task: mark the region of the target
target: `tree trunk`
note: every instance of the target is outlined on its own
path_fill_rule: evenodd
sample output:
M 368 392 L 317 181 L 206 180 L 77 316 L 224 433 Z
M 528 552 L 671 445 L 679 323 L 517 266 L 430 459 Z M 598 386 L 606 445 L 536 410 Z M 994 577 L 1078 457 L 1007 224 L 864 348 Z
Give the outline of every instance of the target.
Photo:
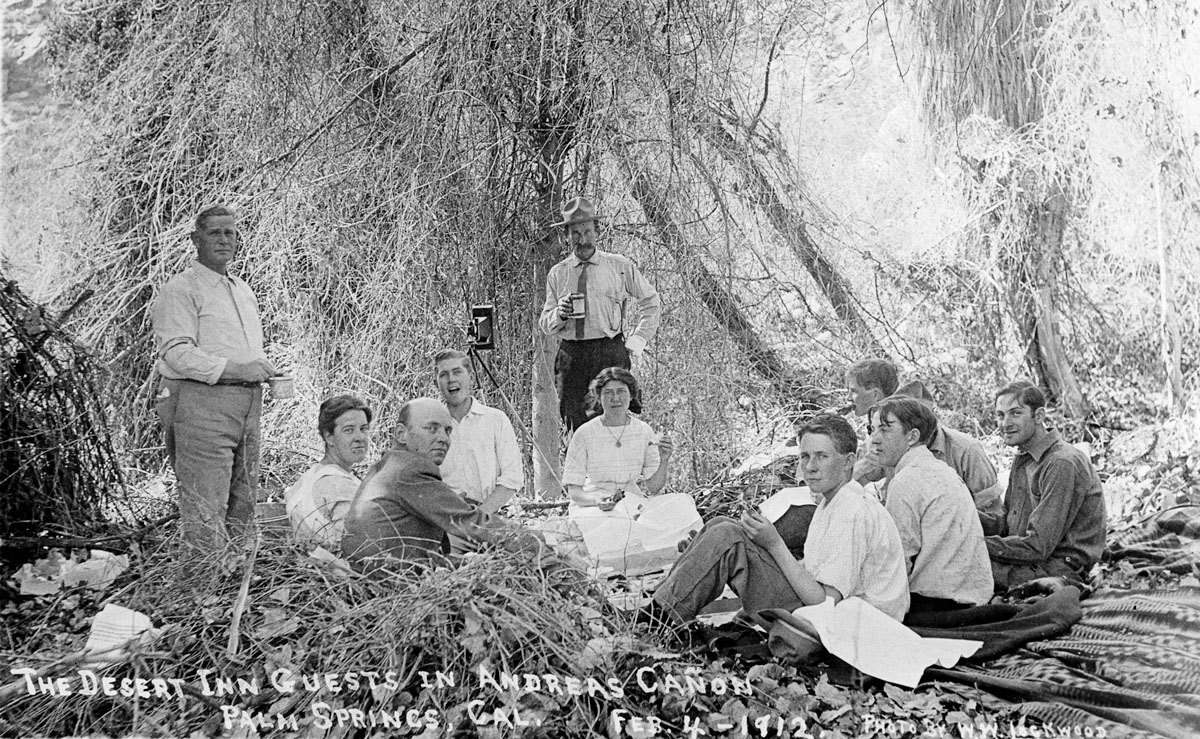
M 1174 416 L 1181 415 L 1185 409 L 1185 401 L 1181 368 L 1181 337 L 1173 302 L 1174 292 L 1174 276 L 1170 266 L 1170 258 L 1165 219 L 1164 196 L 1166 170 L 1169 165 L 1164 161 L 1160 167 L 1159 174 L 1155 181 L 1156 207 L 1157 211 L 1156 228 L 1159 250 L 1159 288 L 1161 355 L 1165 370 L 1168 407 Z
M 531 380 L 534 494 L 546 499 L 558 498 L 562 493 L 561 426 L 558 408 L 558 394 L 555 384 L 554 361 L 558 347 L 558 340 L 545 334 L 537 325 L 541 302 L 534 301 L 532 333 L 532 376 Z M 540 188 L 538 206 L 540 221 L 543 226 L 542 237 L 534 245 L 533 295 L 544 294 L 546 279 L 549 270 L 558 259 L 557 240 L 554 230 L 545 225 L 553 222 L 562 201 L 561 173 L 562 163 L 560 158 L 553 172 L 557 174 Z
M 588 115 L 588 96 L 590 89 L 583 40 L 587 38 L 588 0 L 578 0 L 565 6 L 547 4 L 547 16 L 542 21 L 535 91 L 536 118 L 529 130 L 532 151 L 537 152 L 536 169 L 532 178 L 536 194 L 538 239 L 533 247 L 533 286 L 532 369 L 531 386 L 534 486 L 535 495 L 551 500 L 562 495 L 561 423 L 554 365 L 559 340 L 545 335 L 537 325 L 548 271 L 560 258 L 556 229 L 548 225 L 558 221 L 563 197 L 564 171 L 568 157 L 574 149 L 579 125 Z M 555 37 L 551 29 L 565 9 L 566 37 Z
M 1031 286 L 1035 320 L 1036 348 L 1040 356 L 1040 365 L 1045 374 L 1044 378 L 1064 413 L 1071 418 L 1082 418 L 1088 414 L 1088 405 L 1070 366 L 1062 340 L 1054 297 L 1055 273 L 1064 235 L 1066 200 L 1062 192 L 1055 192 L 1035 215 L 1033 254 L 1037 254 L 1036 284 Z
M 628 178 L 631 191 L 647 218 L 678 265 L 683 278 L 693 287 L 697 298 L 728 332 L 756 372 L 768 380 L 780 391 L 789 393 L 795 389 L 790 381 L 792 374 L 782 359 L 758 335 L 753 325 L 732 296 L 711 273 L 687 242 L 679 227 L 671 217 L 666 193 L 654 184 L 655 180 L 637 162 L 626 143 L 613 139 L 611 146 L 619 165 Z
M 861 313 L 850 286 L 809 235 L 804 218 L 779 192 L 748 144 L 740 141 L 721 124 L 719 114 L 713 111 L 709 121 L 698 121 L 696 127 L 701 136 L 740 174 L 745 185 L 746 198 L 765 214 L 769 222 L 800 261 L 832 306 L 840 319 L 861 338 L 864 354 L 884 355 L 884 351 Z M 779 143 L 772 139 L 767 142 L 773 155 L 784 172 L 786 181 L 794 184 L 798 179 L 794 167 Z
M 751 140 L 766 147 L 775 158 L 784 174 L 782 178 L 784 187 L 793 186 L 800 181 L 794 166 L 777 139 L 761 134 L 752 134 L 733 110 L 719 111 L 712 99 L 702 97 L 704 90 L 691 80 L 679 81 L 672 76 L 670 62 L 649 57 L 647 61 L 662 84 L 673 117 L 681 112 L 688 120 L 690 127 L 720 155 L 743 179 L 743 199 L 753 204 L 767 216 L 768 221 L 803 265 L 842 321 L 860 336 L 864 353 L 884 355 L 884 351 L 860 312 L 851 287 L 808 234 L 804 218 L 776 188 L 765 167 L 757 159 Z M 741 141 L 726 128 L 727 125 L 747 134 Z M 691 140 L 676 137 L 676 147 L 687 147 Z M 643 41 L 652 48 L 654 44 L 643 37 Z

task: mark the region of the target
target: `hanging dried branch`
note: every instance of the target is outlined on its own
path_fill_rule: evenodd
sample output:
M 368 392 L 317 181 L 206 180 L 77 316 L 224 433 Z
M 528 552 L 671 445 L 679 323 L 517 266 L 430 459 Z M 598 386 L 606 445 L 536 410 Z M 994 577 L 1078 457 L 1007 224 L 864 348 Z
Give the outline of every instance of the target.
M 781 389 L 787 386 L 786 378 L 791 374 L 779 355 L 765 344 L 735 299 L 709 271 L 689 244 L 672 217 L 665 193 L 655 185 L 646 168 L 624 142 L 612 141 L 611 147 L 621 167 L 627 173 L 632 193 L 667 250 L 675 259 L 686 283 L 694 290 L 697 298 L 731 335 L 756 372 Z
M 86 530 L 100 522 L 102 507 L 117 503 L 123 475 L 114 454 L 104 407 L 94 384 L 99 369 L 92 357 L 61 328 L 61 316 L 54 320 L 45 315 L 44 309 L 25 296 L 14 282 L 0 276 L 0 490 L 0 531 L 5 537 L 35 534 L 48 527 L 72 532 Z

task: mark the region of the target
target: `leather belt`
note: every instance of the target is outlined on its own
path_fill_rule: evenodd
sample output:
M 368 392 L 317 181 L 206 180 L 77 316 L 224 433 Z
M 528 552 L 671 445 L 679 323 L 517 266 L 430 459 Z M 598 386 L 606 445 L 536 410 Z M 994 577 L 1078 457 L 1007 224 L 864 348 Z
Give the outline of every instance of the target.
M 218 380 L 216 385 L 223 386 L 234 386 L 254 389 L 261 388 L 263 382 L 235 381 L 226 381 Z
M 254 389 L 261 388 L 262 382 L 237 381 L 233 380 L 219 380 L 214 384 L 217 386 L 230 386 Z M 211 387 L 212 385 L 208 383 L 187 378 L 180 378 L 176 381 L 187 382 Z
M 603 342 L 624 342 L 624 338 L 622 333 L 619 333 L 611 337 L 601 337 L 593 339 L 572 339 L 564 338 L 560 339 L 563 343 L 576 344 L 574 345 Z

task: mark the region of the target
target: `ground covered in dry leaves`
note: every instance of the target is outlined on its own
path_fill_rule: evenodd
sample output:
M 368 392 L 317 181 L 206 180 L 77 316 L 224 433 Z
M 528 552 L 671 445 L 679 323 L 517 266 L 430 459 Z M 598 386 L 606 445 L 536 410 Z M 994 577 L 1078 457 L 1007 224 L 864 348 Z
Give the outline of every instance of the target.
M 680 644 L 638 626 L 609 603 L 614 585 L 592 581 L 562 567 L 537 568 L 502 549 L 471 556 L 461 568 L 379 582 L 360 579 L 278 536 L 265 536 L 256 552 L 227 552 L 180 567 L 169 539 L 152 536 L 129 551 L 131 567 L 101 591 L 78 585 L 44 596 L 20 596 L 11 561 L 0 594 L 0 661 L 18 671 L 0 694 L 0 732 L 7 736 L 127 735 L 170 736 L 366 736 L 370 735 L 579 737 L 584 736 L 917 736 L 1037 735 L 1036 721 L 1016 717 L 1012 704 L 972 687 L 934 682 L 909 691 L 826 666 L 791 667 Z M 1195 455 L 1184 430 L 1167 425 L 1114 438 L 1099 457 L 1115 530 L 1169 504 L 1197 501 Z M 96 612 L 111 602 L 148 614 L 156 628 L 154 637 L 109 658 L 111 665 L 81 663 L 71 656 L 82 650 Z M 792 481 L 786 449 L 696 494 L 708 518 Z M 1097 583 L 1134 588 L 1196 583 L 1192 574 L 1159 575 L 1152 581 L 1119 566 L 1101 565 Z M 86 549 L 63 555 L 85 561 Z

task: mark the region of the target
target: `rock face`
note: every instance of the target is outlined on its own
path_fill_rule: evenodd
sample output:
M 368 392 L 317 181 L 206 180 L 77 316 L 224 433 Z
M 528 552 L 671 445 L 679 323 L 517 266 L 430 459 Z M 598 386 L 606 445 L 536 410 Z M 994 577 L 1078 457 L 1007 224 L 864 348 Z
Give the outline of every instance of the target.
M 49 0 L 20 0 L 5 3 L 3 31 L 3 68 L 4 124 L 6 128 L 14 121 L 40 110 L 50 92 L 50 84 L 47 57 L 47 43 L 49 19 L 54 4 Z
M 94 236 L 87 221 L 86 186 L 94 172 L 86 148 L 90 127 L 76 114 L 77 108 L 57 94 L 48 43 L 51 35 L 51 18 L 57 4 L 54 0 L 6 0 L 2 6 L 3 20 L 0 47 L 3 52 L 3 102 L 0 106 L 0 268 L 6 277 L 16 280 L 32 298 L 42 303 L 54 299 L 69 281 L 61 278 L 81 269 L 68 261 L 66 245 L 84 243 Z

